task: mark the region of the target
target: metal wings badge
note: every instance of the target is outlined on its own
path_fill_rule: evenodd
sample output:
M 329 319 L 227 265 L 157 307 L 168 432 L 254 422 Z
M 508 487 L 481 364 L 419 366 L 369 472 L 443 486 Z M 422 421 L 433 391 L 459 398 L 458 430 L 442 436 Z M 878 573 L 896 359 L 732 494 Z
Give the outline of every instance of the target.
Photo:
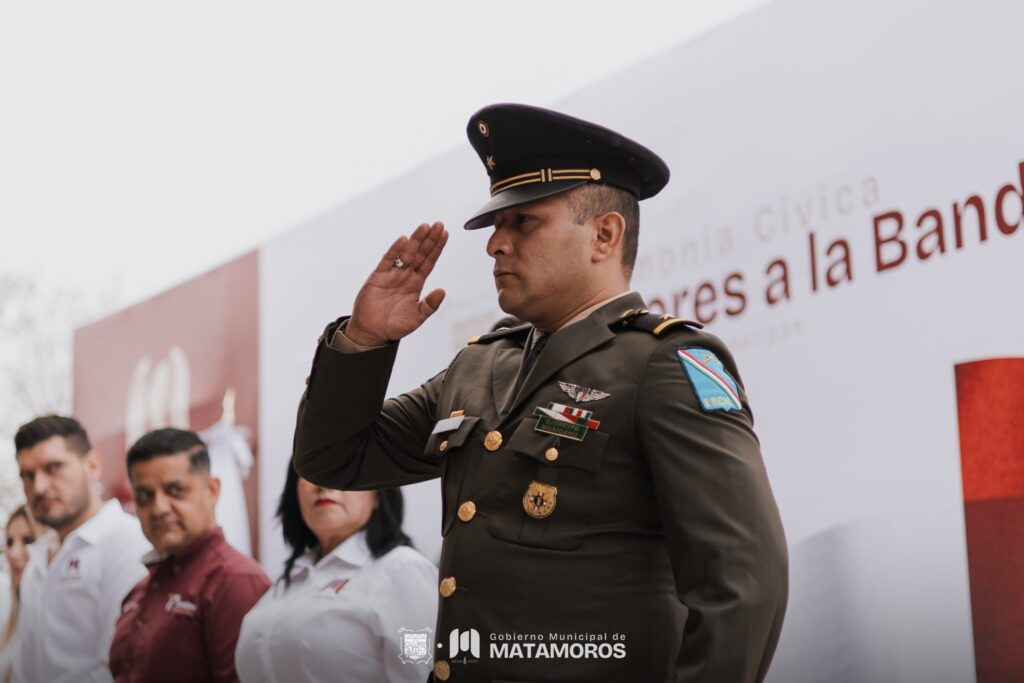
M 611 396 L 607 392 L 570 383 L 559 381 L 558 383 L 561 389 L 571 398 L 577 402 L 588 402 L 600 400 Z

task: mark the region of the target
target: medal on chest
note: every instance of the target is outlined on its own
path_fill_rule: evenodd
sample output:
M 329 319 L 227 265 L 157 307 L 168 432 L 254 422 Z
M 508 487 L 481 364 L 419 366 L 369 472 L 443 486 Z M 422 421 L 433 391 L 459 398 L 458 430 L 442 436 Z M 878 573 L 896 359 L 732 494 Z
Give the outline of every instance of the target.
M 539 418 L 534 429 L 537 431 L 582 442 L 589 430 L 599 428 L 600 422 L 592 419 L 593 412 L 557 403 L 548 403 L 547 408 L 538 407 L 534 409 L 533 415 Z
M 535 481 L 532 481 L 523 496 L 523 506 L 526 513 L 534 519 L 542 519 L 547 517 L 554 511 L 557 501 L 557 487 Z

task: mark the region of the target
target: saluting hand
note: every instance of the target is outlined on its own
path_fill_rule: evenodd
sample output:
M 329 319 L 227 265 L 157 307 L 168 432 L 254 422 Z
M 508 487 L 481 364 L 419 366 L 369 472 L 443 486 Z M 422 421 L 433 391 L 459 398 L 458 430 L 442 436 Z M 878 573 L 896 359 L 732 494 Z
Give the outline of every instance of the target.
M 432 225 L 422 224 L 408 237 L 399 237 L 390 247 L 357 295 L 351 317 L 344 334 L 356 344 L 376 346 L 400 339 L 414 331 L 438 309 L 445 295 L 444 289 L 435 289 L 421 299 L 423 287 L 447 241 L 448 234 L 441 222 L 436 222 Z

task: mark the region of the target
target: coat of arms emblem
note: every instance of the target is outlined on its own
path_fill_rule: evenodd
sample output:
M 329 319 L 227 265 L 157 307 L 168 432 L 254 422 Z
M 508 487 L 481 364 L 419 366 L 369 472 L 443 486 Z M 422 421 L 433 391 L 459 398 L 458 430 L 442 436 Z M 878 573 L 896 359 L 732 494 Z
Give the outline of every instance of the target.
M 429 627 L 421 629 L 408 629 L 403 627 L 399 629 L 401 639 L 401 647 L 400 658 L 403 663 L 429 663 L 432 658 L 433 646 L 433 630 Z

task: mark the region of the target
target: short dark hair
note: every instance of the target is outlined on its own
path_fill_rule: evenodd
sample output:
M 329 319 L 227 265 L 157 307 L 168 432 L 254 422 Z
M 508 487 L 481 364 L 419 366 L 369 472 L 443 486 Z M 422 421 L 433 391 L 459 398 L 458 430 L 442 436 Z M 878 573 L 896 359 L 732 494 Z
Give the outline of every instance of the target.
M 610 212 L 616 212 L 622 215 L 625 223 L 623 241 L 622 264 L 627 276 L 631 275 L 637 258 L 639 235 L 639 203 L 637 197 L 627 190 L 603 183 L 587 183 L 567 191 L 564 195 L 574 216 L 574 222 L 581 225 L 591 218 Z
M 404 500 L 400 488 L 385 488 L 377 491 L 378 503 L 365 526 L 367 544 L 373 557 L 378 559 L 398 546 L 412 546 L 412 540 L 403 532 Z M 302 518 L 297 489 L 299 476 L 289 460 L 285 486 L 280 498 L 277 515 L 281 522 L 284 541 L 293 551 L 286 560 L 284 571 L 281 577 L 286 586 L 290 585 L 290 578 L 295 561 L 310 549 L 318 547 L 318 539 Z
M 38 417 L 23 425 L 17 430 L 14 440 L 16 453 L 33 447 L 44 441 L 56 436 L 64 437 L 68 449 L 82 456 L 86 455 L 92 448 L 88 435 L 82 426 L 75 418 L 51 414 Z
M 129 475 L 134 464 L 157 457 L 184 454 L 189 457 L 190 471 L 210 473 L 210 459 L 206 445 L 195 432 L 174 428 L 162 428 L 145 433 L 132 445 L 127 454 L 127 468 Z

